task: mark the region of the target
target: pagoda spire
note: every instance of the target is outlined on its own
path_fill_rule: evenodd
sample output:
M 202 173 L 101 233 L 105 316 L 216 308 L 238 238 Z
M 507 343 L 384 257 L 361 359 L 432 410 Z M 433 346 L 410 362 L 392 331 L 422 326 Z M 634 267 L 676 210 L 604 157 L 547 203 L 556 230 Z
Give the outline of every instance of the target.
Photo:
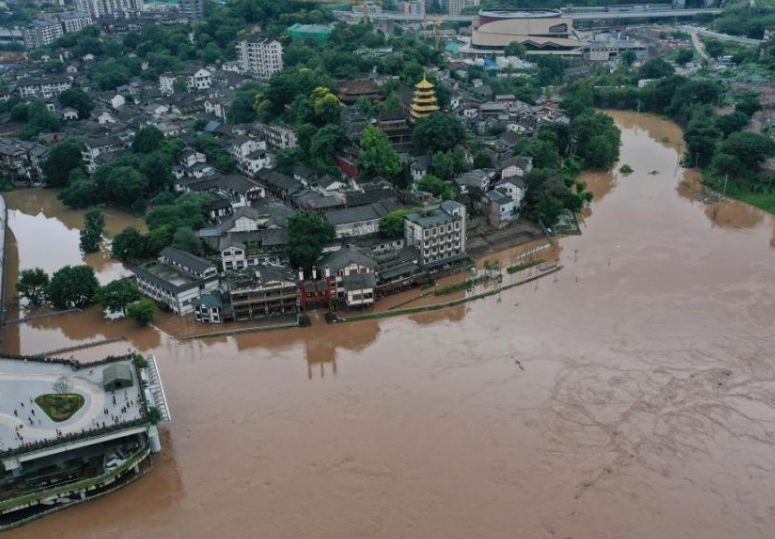
M 427 80 L 426 74 L 424 71 L 422 80 L 415 85 L 414 97 L 411 105 L 410 118 L 413 123 L 420 119 L 440 110 L 438 105 L 434 87 L 432 83 Z

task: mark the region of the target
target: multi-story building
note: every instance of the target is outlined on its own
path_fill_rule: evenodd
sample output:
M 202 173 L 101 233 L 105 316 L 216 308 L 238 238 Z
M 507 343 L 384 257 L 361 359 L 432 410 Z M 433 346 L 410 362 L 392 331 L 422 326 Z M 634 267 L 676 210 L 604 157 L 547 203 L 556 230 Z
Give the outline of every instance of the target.
M 274 266 L 267 265 L 246 269 L 230 278 L 228 282 L 231 307 L 235 321 L 246 320 L 291 314 L 298 312 L 299 286 L 295 273 L 286 266 Z
M 143 0 L 74 0 L 74 4 L 76 11 L 87 12 L 95 19 L 101 18 L 114 19 L 132 18 L 137 17 L 139 13 L 143 11 L 144 7 Z
M 187 91 L 199 91 L 209 89 L 212 85 L 212 73 L 208 70 L 203 68 L 199 68 L 180 75 L 170 72 L 164 73 L 159 76 L 159 89 L 162 94 L 167 96 L 175 94 L 175 84 L 178 79 L 185 81 Z
M 22 80 L 18 82 L 17 88 L 21 97 L 32 98 L 40 98 L 49 99 L 58 95 L 72 86 L 71 82 L 68 78 L 52 76 L 38 79 L 30 79 Z
M 159 258 L 155 261 L 137 267 L 132 270 L 136 277 L 138 285 L 144 294 L 154 300 L 167 306 L 175 313 L 181 315 L 190 313 L 194 311 L 193 301 L 216 290 L 219 285 L 218 272 L 216 266 L 207 261 L 189 253 L 173 247 L 167 247 L 161 251 Z
M 402 10 L 405 14 L 412 15 L 419 15 L 423 16 L 426 12 L 426 7 L 425 0 L 412 0 L 410 1 L 406 1 L 402 3 Z
M 88 173 L 93 173 L 98 167 L 97 158 L 102 154 L 116 152 L 121 150 L 126 146 L 118 136 L 105 136 L 103 137 L 92 137 L 87 139 L 84 143 L 82 151 L 82 157 L 87 167 Z
M 272 150 L 276 150 L 293 148 L 298 146 L 298 135 L 295 128 L 287 126 L 273 124 L 275 125 L 263 125 L 263 129 L 267 142 L 268 148 Z
M 181 13 L 193 20 L 204 19 L 204 14 L 205 0 L 180 0 L 179 7 Z
M 282 46 L 278 41 L 256 36 L 248 36 L 238 41 L 236 45 L 237 56 L 237 60 L 242 70 L 261 79 L 268 79 L 275 73 L 283 70 L 283 51 Z
M 88 12 L 73 12 L 69 13 L 65 13 L 58 16 L 62 26 L 64 33 L 77 32 L 93 24 L 93 20 L 91 16 Z
M 466 237 L 467 223 L 465 206 L 455 201 L 445 201 L 438 205 L 424 208 L 417 212 L 407 215 L 404 219 L 406 245 L 416 247 L 420 254 L 420 264 L 425 269 L 431 269 L 463 259 L 466 255 Z
M 64 34 L 62 25 L 57 19 L 42 20 L 36 19 L 32 21 L 22 30 L 25 47 L 29 50 L 52 43 Z

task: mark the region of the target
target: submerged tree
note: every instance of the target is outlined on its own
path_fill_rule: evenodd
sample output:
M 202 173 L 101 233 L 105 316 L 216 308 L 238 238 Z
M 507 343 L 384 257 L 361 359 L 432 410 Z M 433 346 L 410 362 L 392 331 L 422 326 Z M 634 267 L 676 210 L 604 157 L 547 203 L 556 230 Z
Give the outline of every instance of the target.
M 21 270 L 19 276 L 19 280 L 16 286 L 18 294 L 22 297 L 26 298 L 33 305 L 37 305 L 45 299 L 46 295 L 46 289 L 49 283 L 49 276 L 43 269 L 39 268 Z

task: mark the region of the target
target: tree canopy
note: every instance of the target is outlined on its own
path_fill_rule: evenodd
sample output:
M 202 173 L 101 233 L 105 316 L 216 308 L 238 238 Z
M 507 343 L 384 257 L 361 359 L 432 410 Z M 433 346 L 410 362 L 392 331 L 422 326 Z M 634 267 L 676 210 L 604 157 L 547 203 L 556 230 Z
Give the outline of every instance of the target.
M 436 112 L 428 116 L 417 121 L 412 136 L 413 145 L 417 151 L 424 153 L 435 153 L 441 151 L 447 151 L 466 141 L 466 132 L 465 128 L 460 121 L 453 117 L 440 112 Z
M 160 149 L 160 145 L 164 139 L 163 135 L 159 129 L 154 126 L 151 125 L 143 127 L 137 131 L 132 142 L 132 151 L 135 153 L 149 154 Z
M 126 307 L 131 303 L 139 300 L 143 297 L 140 289 L 132 281 L 125 279 L 118 279 L 111 282 L 99 289 L 96 295 L 96 299 L 100 304 L 104 310 L 113 313 L 125 313 Z
M 91 304 L 99 289 L 99 285 L 93 269 L 85 264 L 76 266 L 65 266 L 54 273 L 47 287 L 47 296 L 57 309 L 81 308 Z
M 41 165 L 42 171 L 46 178 L 48 185 L 53 186 L 63 186 L 68 183 L 71 172 L 77 169 L 83 169 L 84 165 L 81 153 L 81 144 L 76 138 L 69 138 L 64 141 L 56 145 L 51 151 L 45 161 Z
M 365 129 L 360 142 L 360 149 L 357 160 L 356 165 L 360 174 L 368 178 L 378 176 L 388 179 L 394 178 L 401 171 L 400 167 L 398 155 L 389 142 L 387 137 L 383 131 L 376 126 L 370 125 Z
M 49 276 L 42 268 L 33 268 L 20 271 L 18 280 L 16 287 L 19 296 L 26 298 L 32 305 L 37 305 L 43 301 L 46 297 L 46 292 L 49 282 Z
M 129 304 L 126 309 L 127 316 L 135 321 L 142 326 L 148 326 L 153 320 L 155 312 L 155 304 L 152 299 L 144 298 Z
M 335 239 L 335 231 L 334 226 L 322 217 L 312 212 L 299 212 L 288 219 L 288 254 L 292 266 L 308 269 L 315 265 L 321 256 L 324 246 Z

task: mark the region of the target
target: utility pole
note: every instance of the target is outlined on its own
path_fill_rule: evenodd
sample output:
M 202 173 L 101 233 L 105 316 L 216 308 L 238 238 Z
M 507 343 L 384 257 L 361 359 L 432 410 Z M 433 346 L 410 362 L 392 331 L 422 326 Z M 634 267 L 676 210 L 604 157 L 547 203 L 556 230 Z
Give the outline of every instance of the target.
M 725 196 L 726 194 L 728 178 L 728 173 L 726 174 L 725 175 L 724 189 L 723 192 Z

